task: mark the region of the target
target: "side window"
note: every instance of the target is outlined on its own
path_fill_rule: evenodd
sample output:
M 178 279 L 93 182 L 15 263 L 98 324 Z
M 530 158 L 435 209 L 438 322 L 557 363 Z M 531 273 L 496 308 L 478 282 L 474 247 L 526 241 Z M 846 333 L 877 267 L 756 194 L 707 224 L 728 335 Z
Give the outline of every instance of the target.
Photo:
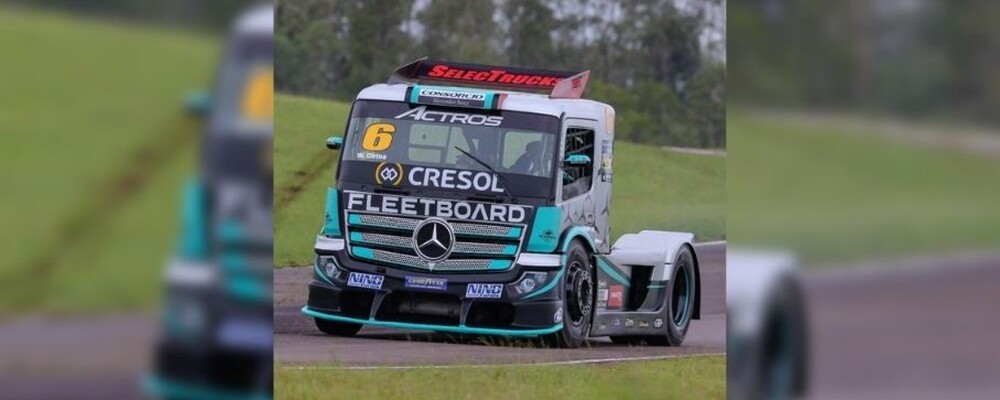
M 582 166 L 564 166 L 562 175 L 563 189 L 562 199 L 567 200 L 585 193 L 589 191 L 592 186 L 593 176 L 593 164 Z M 568 157 L 572 155 L 587 155 L 591 160 L 595 160 L 594 130 L 589 128 L 576 128 L 572 127 L 567 130 L 565 144 L 565 156 Z

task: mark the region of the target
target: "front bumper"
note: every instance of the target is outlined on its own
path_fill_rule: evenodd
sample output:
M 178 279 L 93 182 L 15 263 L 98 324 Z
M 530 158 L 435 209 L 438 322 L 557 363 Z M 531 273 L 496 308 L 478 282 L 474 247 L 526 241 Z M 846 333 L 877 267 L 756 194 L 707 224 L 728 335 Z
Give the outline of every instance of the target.
M 561 270 L 557 270 L 518 265 L 510 270 L 499 273 L 465 273 L 431 274 L 375 265 L 352 259 L 343 253 L 319 255 L 314 266 L 314 279 L 309 285 L 308 303 L 301 311 L 311 317 L 341 322 L 405 329 L 427 330 L 451 333 L 524 337 L 550 334 L 562 330 Z M 517 293 L 513 288 L 526 271 L 544 271 L 548 277 L 531 292 Z M 353 273 L 376 275 L 380 278 L 378 287 L 358 287 L 347 282 Z M 473 285 L 501 285 L 503 290 L 491 299 L 470 295 Z M 415 287 L 409 283 L 411 278 L 430 278 L 444 281 L 442 285 L 433 288 Z M 330 274 L 324 266 L 332 256 L 339 273 Z

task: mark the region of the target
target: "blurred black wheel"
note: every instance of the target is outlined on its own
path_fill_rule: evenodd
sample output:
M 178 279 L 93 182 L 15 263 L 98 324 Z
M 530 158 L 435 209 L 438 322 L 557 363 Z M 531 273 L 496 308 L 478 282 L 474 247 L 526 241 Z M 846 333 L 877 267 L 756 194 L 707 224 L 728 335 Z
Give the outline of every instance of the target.
M 340 336 L 354 336 L 363 326 L 359 324 L 346 323 L 317 318 L 313 318 L 318 329 L 324 333 L 329 335 Z

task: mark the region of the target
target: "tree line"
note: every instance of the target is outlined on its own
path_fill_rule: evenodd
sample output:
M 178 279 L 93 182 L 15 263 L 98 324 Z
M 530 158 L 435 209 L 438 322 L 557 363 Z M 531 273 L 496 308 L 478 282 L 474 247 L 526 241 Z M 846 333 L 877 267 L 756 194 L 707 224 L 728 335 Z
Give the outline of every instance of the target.
M 953 120 L 1000 126 L 1000 74 L 996 73 L 1000 50 L 1000 32 L 993 18 L 1000 13 L 1000 2 L 951 0 L 880 1 L 856 0 L 827 1 L 744 0 L 731 3 L 729 8 L 730 60 L 733 66 L 729 77 L 734 100 L 759 106 L 794 107 L 897 115 L 908 118 Z
M 724 0 L 714 0 L 677 2 L 673 0 L 381 0 L 301 0 L 277 2 L 275 36 L 276 43 L 275 78 L 277 91 L 349 101 L 365 86 L 384 81 L 395 67 L 423 56 L 452 61 L 573 71 L 592 70 L 591 81 L 585 97 L 609 103 L 617 110 L 616 136 L 626 140 L 651 144 L 702 147 L 725 147 L 725 101 L 726 91 Z

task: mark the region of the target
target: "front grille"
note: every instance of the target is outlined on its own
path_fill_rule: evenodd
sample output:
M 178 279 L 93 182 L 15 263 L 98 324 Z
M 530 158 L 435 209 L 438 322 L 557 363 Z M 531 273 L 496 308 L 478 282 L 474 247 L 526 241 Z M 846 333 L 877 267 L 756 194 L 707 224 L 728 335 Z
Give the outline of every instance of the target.
M 416 218 L 348 212 L 347 217 L 346 231 L 354 258 L 385 265 L 434 272 L 472 272 L 508 270 L 514 263 L 524 231 L 524 225 L 514 225 L 483 223 L 463 221 L 449 221 L 455 235 L 455 242 L 451 253 L 446 259 L 436 262 L 428 262 L 416 254 L 412 238 L 414 231 L 424 218 Z

